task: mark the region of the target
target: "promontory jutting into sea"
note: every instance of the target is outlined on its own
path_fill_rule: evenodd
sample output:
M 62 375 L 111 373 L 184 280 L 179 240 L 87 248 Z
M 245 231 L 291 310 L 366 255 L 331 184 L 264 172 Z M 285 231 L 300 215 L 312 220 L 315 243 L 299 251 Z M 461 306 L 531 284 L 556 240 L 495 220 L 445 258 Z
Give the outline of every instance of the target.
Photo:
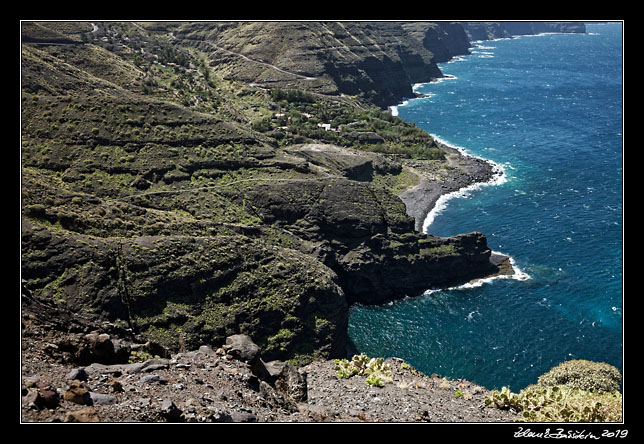
M 526 280 L 498 280 L 478 286 L 469 285 L 398 302 L 385 307 L 357 307 L 352 310 L 349 333 L 357 348 L 369 354 L 381 351 L 407 359 L 424 372 L 468 379 L 492 388 L 508 385 L 515 391 L 536 382 L 537 377 L 557 363 L 573 358 L 608 362 L 622 369 L 623 276 L 622 135 L 622 23 L 588 23 L 583 34 L 545 34 L 475 42 L 470 54 L 439 65 L 446 77 L 442 81 L 416 85 L 414 90 L 421 96 L 396 107 L 399 116 L 415 123 L 443 141 L 501 165 L 506 179 L 493 186 L 484 186 L 455 195 L 435 210 L 426 232 L 443 237 L 478 229 L 488 235 L 488 247 L 511 256 L 518 268 L 531 278 Z

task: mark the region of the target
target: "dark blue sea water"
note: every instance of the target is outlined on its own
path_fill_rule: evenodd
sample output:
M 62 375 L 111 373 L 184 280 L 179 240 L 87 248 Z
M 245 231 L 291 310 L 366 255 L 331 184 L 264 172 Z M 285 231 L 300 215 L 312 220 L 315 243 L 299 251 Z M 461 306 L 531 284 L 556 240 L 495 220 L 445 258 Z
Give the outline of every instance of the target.
M 397 108 L 398 116 L 413 122 L 445 142 L 503 166 L 503 183 L 473 189 L 440 205 L 427 221 L 426 231 L 439 237 L 478 230 L 486 234 L 490 249 L 510 255 L 526 279 L 500 279 L 480 285 L 432 292 L 379 307 L 355 306 L 350 313 L 349 335 L 359 351 L 372 356 L 399 356 L 427 374 L 435 373 L 452 378 L 465 378 L 491 389 L 507 386 L 515 392 L 536 381 L 538 376 L 565 360 L 580 359 L 607 362 L 623 370 L 623 250 L 622 23 L 590 23 L 585 34 L 548 34 L 474 43 L 472 54 L 440 66 L 444 74 L 452 76 L 439 82 L 417 85 L 416 90 L 430 97 L 411 100 Z

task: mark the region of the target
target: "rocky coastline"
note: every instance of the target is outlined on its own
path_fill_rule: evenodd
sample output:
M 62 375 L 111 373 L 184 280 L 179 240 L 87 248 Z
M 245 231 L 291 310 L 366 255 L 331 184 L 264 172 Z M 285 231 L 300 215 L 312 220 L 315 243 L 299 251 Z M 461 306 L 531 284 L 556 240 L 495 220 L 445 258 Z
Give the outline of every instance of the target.
M 148 24 L 137 26 L 101 24 L 59 25 L 46 23 L 24 26 L 23 67 L 23 152 L 21 240 L 21 418 L 23 422 L 480 422 L 513 422 L 516 413 L 485 407 L 488 390 L 469 382 L 424 375 L 395 357 L 386 360 L 393 373 L 392 382 L 376 388 L 357 378 L 337 379 L 333 358 L 346 357 L 348 308 L 352 303 L 379 304 L 421 293 L 429 286 L 446 287 L 513 272 L 509 258 L 489 250 L 484 233 L 467 233 L 444 239 L 421 232 L 424 220 L 441 196 L 496 178 L 495 166 L 439 142 L 445 161 L 417 161 L 363 150 L 362 141 L 383 144 L 384 137 L 359 128 L 368 118 L 388 131 L 394 123 L 379 116 L 355 120 L 356 149 L 317 141 L 301 134 L 256 131 L 252 123 L 273 115 L 288 103 L 270 98 L 269 87 L 301 88 L 316 94 L 325 113 L 346 102 L 364 112 L 364 103 L 383 105 L 408 94 L 411 84 L 441 75 L 427 47 L 444 57 L 466 51 L 467 39 L 462 27 L 445 23 L 357 25 L 348 31 L 342 24 L 259 23 L 260 31 L 276 37 L 255 45 L 244 45 L 247 24 Z M 141 58 L 123 50 L 135 39 L 157 57 L 142 78 Z M 293 31 L 301 52 L 282 54 L 271 45 L 286 35 L 284 28 Z M 352 49 L 329 56 L 324 47 L 309 47 L 318 34 L 329 40 L 329 47 Z M 206 57 L 187 63 L 187 48 Z M 387 180 L 406 189 L 394 194 Z M 397 84 L 386 87 L 393 72 Z M 404 28 L 404 47 L 397 44 Z M 407 187 L 411 175 L 418 181 Z
M 447 153 L 449 165 L 457 167 L 455 171 L 447 176 L 438 180 L 435 174 L 423 168 L 423 165 L 417 165 L 416 171 L 419 177 L 419 183 L 415 186 L 398 195 L 406 205 L 408 215 L 414 218 L 416 231 L 423 231 L 423 225 L 427 216 L 434 208 L 441 197 L 458 191 L 476 184 L 484 184 L 497 179 L 502 173 L 490 162 L 480 158 L 463 154 L 460 150 L 438 140 L 437 144 Z
M 316 423 L 337 422 L 360 423 L 376 422 L 399 423 L 439 422 L 444 423 L 513 422 L 519 418 L 517 411 L 498 409 L 485 404 L 492 391 L 463 379 L 448 379 L 439 375 L 425 375 L 397 357 L 384 361 L 393 374 L 392 381 L 382 387 L 368 385 L 360 378 L 339 379 L 333 359 L 317 359 L 306 365 L 298 366 L 277 360 L 264 362 L 261 349 L 246 334 L 229 337 L 218 346 L 209 342 L 194 350 L 174 353 L 161 345 L 110 324 L 96 330 L 97 322 L 86 322 L 70 313 L 45 321 L 53 312 L 23 287 L 22 337 L 21 418 L 22 422 L 112 422 L 125 423 L 146 422 L 203 423 Z M 459 172 L 439 183 L 425 171 L 419 171 L 420 183 L 400 196 L 417 227 L 422 227 L 423 219 L 441 196 L 475 184 L 489 181 L 497 174 L 490 163 L 465 154 L 454 148 L 441 143 Z M 494 270 L 477 276 L 468 275 L 461 281 L 450 280 L 447 286 L 483 278 L 514 274 L 508 256 L 490 253 L 488 259 Z

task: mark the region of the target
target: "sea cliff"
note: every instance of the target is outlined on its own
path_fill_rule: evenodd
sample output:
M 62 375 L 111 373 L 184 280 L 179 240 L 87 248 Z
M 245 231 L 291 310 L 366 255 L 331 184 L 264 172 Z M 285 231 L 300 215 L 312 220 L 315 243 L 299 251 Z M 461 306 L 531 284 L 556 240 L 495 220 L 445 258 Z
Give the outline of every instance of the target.
M 508 21 L 506 22 L 461 22 L 462 25 L 469 39 L 473 41 L 478 40 L 489 40 L 501 38 L 509 38 L 522 35 L 533 35 L 543 33 L 585 33 L 586 29 L 584 23 L 580 22 L 516 22 Z
M 454 162 L 454 156 L 422 130 L 373 107 L 405 95 L 413 82 L 439 75 L 431 48 L 444 60 L 453 52 L 465 52 L 467 41 L 462 27 L 446 23 L 98 23 L 27 23 L 23 24 L 22 120 L 22 278 L 25 288 L 45 304 L 37 314 L 48 320 L 44 307 L 65 318 L 82 318 L 87 324 L 108 321 L 173 349 L 220 342 L 228 335 L 240 332 L 251 335 L 271 358 L 337 357 L 346 354 L 348 306 L 356 302 L 376 304 L 418 294 L 431 286 L 453 285 L 500 272 L 481 232 L 441 239 L 418 231 L 419 212 L 406 190 L 424 188 L 428 182 L 420 171 L 432 171 L 447 190 L 485 178 L 468 172 L 473 162 Z

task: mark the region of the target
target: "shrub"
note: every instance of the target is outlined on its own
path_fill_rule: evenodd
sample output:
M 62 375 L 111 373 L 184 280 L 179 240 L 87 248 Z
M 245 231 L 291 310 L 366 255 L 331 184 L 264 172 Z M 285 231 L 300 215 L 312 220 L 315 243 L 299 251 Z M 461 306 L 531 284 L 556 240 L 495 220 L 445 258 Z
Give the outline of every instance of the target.
M 371 373 L 366 379 L 366 383 L 373 386 L 382 387 L 384 386 L 384 382 L 382 381 L 381 377 L 376 374 L 377 373 Z
M 622 395 L 618 392 L 621 379 L 618 369 L 608 364 L 581 360 L 574 360 L 560 364 L 538 378 L 538 383 L 525 388 L 517 394 L 511 392 L 506 386 L 500 391 L 495 391 L 486 399 L 485 403 L 501 409 L 513 409 L 521 413 L 521 420 L 531 422 L 618 422 L 622 420 Z
M 519 421 L 532 422 L 618 422 L 622 420 L 622 398 L 620 392 L 599 392 L 583 390 L 566 386 L 549 386 L 531 385 L 522 390 L 519 394 L 512 393 L 505 387 L 500 391 L 494 391 L 492 395 L 486 399 L 486 405 L 492 404 L 496 407 L 502 409 L 513 409 L 522 413 Z
M 366 383 L 373 386 L 383 387 L 385 382 L 392 382 L 392 374 L 388 365 L 384 363 L 384 358 L 369 358 L 366 354 L 353 355 L 351 362 L 346 359 L 338 359 L 334 360 L 336 367 L 336 378 L 343 379 L 349 378 L 355 375 L 366 376 Z
M 272 130 L 271 119 L 268 117 L 257 121 L 252 124 L 252 129 L 256 131 L 262 132 L 266 132 Z
M 284 100 L 290 103 L 314 103 L 315 99 L 313 95 L 309 93 L 299 90 L 283 90 L 279 88 L 271 91 L 271 99 L 277 102 Z
M 538 378 L 538 384 L 542 386 L 554 386 L 563 385 L 584 390 L 592 390 L 604 392 L 613 392 L 620 389 L 621 376 L 619 372 L 615 367 L 605 363 L 601 363 L 582 360 L 572 360 L 563 363 L 555 367 L 548 372 Z

